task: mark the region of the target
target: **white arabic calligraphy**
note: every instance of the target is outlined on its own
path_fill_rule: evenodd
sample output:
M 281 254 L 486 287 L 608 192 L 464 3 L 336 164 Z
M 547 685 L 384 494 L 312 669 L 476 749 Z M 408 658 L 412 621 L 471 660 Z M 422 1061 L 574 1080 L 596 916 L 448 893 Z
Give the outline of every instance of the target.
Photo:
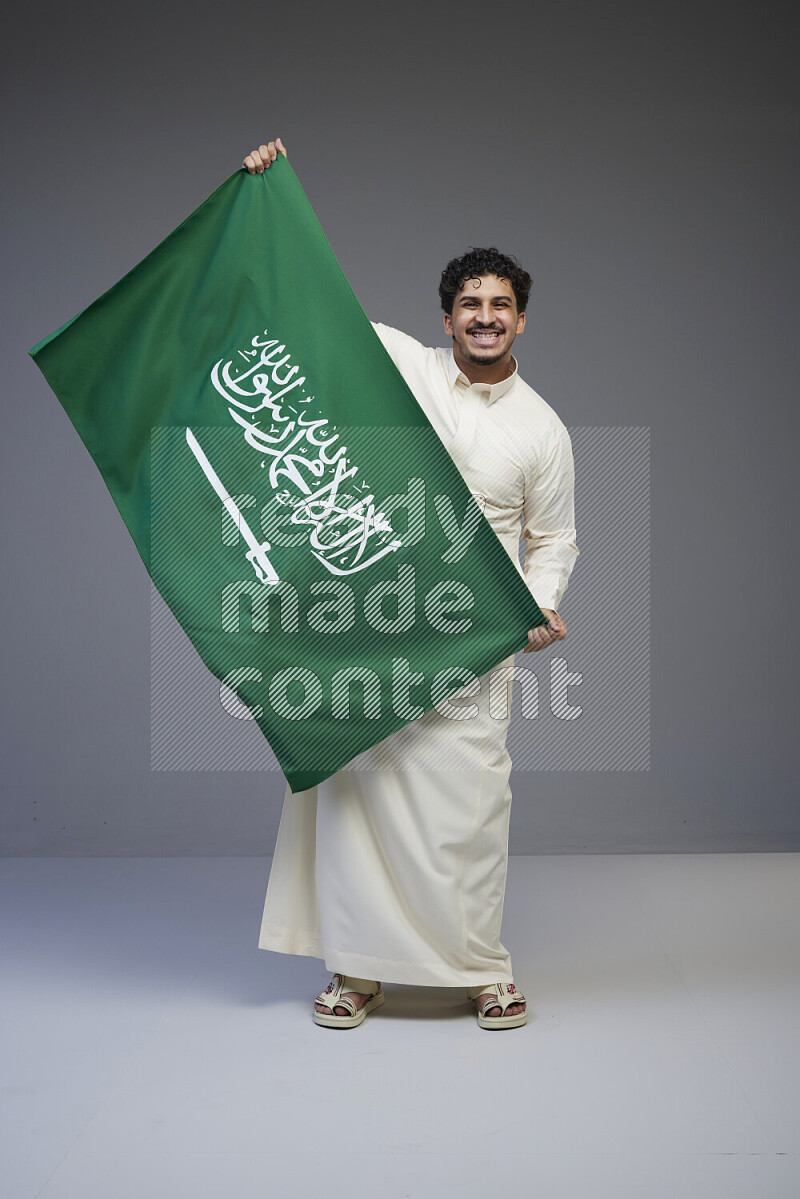
M 243 429 L 246 443 L 263 455 L 270 485 L 283 502 L 293 507 L 292 523 L 312 526 L 309 544 L 313 555 L 334 575 L 349 575 L 365 569 L 403 544 L 385 514 L 377 509 L 375 499 L 357 466 L 350 461 L 346 445 L 327 417 L 316 415 L 307 407 L 316 397 L 305 392 L 306 376 L 300 374 L 284 344 L 264 332 L 251 340 L 251 349 L 236 351 L 245 364 L 220 359 L 211 370 L 212 384 L 228 405 L 229 416 Z M 343 483 L 348 482 L 348 493 L 340 491 Z

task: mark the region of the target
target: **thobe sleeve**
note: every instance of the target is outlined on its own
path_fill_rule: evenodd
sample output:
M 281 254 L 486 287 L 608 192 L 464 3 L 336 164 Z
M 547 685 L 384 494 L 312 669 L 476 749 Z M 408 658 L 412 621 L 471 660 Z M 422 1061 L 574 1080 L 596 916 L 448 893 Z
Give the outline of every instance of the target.
M 424 361 L 425 357 L 430 351 L 414 338 L 392 327 L 376 322 L 371 322 L 374 330 L 397 367 L 403 373 L 404 367 L 407 369 Z
M 550 440 L 545 444 L 541 458 L 526 476 L 523 506 L 523 536 L 525 548 L 524 575 L 529 588 L 540 607 L 557 610 L 567 586 L 578 552 L 576 541 L 574 509 L 574 468 L 571 443 L 567 430 L 561 426 L 554 430 Z

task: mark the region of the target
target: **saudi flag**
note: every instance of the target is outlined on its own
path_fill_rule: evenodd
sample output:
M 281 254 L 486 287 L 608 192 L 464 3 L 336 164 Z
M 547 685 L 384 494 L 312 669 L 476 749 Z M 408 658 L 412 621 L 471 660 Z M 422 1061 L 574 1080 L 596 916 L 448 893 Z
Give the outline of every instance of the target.
M 546 620 L 362 311 L 288 162 L 280 157 L 267 173 L 233 175 L 149 255 L 96 302 L 30 351 L 94 459 L 155 584 L 209 669 L 246 705 L 271 745 L 294 791 L 308 788 L 496 665 L 525 643 L 527 630 Z

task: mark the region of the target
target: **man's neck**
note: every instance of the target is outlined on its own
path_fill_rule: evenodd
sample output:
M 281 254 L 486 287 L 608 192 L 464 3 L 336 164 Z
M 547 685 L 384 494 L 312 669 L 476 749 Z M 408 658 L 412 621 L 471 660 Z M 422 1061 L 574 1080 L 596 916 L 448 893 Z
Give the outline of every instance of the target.
M 501 359 L 484 365 L 463 359 L 455 345 L 453 349 L 454 360 L 459 369 L 467 378 L 471 384 L 481 383 L 490 385 L 501 382 L 509 377 L 513 371 L 513 361 L 511 351 Z

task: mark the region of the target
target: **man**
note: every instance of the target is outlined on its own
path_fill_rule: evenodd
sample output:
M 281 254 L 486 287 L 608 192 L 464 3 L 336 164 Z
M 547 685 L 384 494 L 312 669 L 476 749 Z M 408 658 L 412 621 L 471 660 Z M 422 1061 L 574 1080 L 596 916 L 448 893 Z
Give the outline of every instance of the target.
M 483 1028 L 515 1028 L 526 1022 L 526 1001 L 514 985 L 509 956 L 499 939 L 507 866 L 510 761 L 505 745 L 508 721 L 488 712 L 486 702 L 474 719 L 447 720 L 434 709 L 365 753 L 314 790 L 286 796 L 270 877 L 259 944 L 264 949 L 322 957 L 336 973 L 313 1007 L 315 1022 L 328 1027 L 355 1027 L 385 998 L 375 974 L 388 981 L 421 985 L 466 986 Z M 445 267 L 439 288 L 451 350 L 429 349 L 404 334 L 377 323 L 374 327 L 518 569 L 520 524 L 526 543 L 524 576 L 548 623 L 529 632 L 525 652 L 537 652 L 566 637 L 566 627 L 556 611 L 578 553 L 575 543 L 572 452 L 567 431 L 553 410 L 519 378 L 511 346 L 523 329 L 531 277 L 511 258 L 491 249 L 473 251 Z M 242 164 L 251 174 L 265 171 L 285 149 L 278 138 L 248 153 Z

